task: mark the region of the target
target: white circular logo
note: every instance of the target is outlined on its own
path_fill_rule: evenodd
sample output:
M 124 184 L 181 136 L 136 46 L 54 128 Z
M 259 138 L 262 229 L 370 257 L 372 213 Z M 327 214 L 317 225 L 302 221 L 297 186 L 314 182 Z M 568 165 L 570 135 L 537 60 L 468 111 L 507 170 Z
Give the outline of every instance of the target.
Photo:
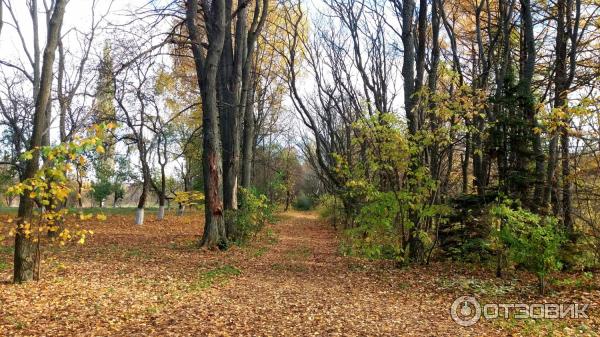
M 468 296 L 463 296 L 458 298 L 452 303 L 450 311 L 451 316 L 454 321 L 458 324 L 465 327 L 470 326 L 478 322 L 481 316 L 481 307 L 478 301 L 474 297 Z

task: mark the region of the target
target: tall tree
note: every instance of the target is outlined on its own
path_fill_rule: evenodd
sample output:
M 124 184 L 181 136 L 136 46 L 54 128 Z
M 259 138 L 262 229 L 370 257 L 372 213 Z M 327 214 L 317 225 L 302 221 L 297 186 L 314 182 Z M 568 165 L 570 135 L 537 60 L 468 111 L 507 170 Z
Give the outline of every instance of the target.
M 220 114 L 221 136 L 223 148 L 223 162 L 224 172 L 223 176 L 224 202 L 224 210 L 235 210 L 239 207 L 237 198 L 239 182 L 238 182 L 242 145 L 242 122 L 248 120 L 245 116 L 251 104 L 247 99 L 252 97 L 249 91 L 252 87 L 251 76 L 252 69 L 255 65 L 252 59 L 256 44 L 256 40 L 262 29 L 267 18 L 269 7 L 269 0 L 255 0 L 254 12 L 251 21 L 247 18 L 248 7 L 251 2 L 239 2 L 235 10 L 232 8 L 233 4 L 231 0 L 226 0 L 228 25 L 230 26 L 235 14 L 235 28 L 227 27 L 226 32 L 233 31 L 233 34 L 226 34 L 223 52 L 219 63 L 218 90 L 218 96 L 220 100 Z M 233 221 L 226 224 L 227 233 L 230 238 L 235 239 L 236 233 Z M 249 129 L 246 135 L 253 129 L 253 125 L 248 124 Z
M 37 149 L 41 146 L 47 106 L 50 98 L 55 55 L 66 6 L 66 0 L 56 0 L 48 23 L 47 40 L 42 60 L 43 64 L 40 79 L 40 83 L 35 104 L 33 128 L 32 134 L 29 146 L 29 150 L 34 152 L 32 158 L 27 162 L 23 178 L 28 179 L 34 177 L 39 168 L 40 154 Z M 34 252 L 34 245 L 31 239 L 27 237 L 23 228 L 22 229 L 19 225 L 15 237 L 14 272 L 14 282 L 19 283 L 31 280 L 34 276 L 34 271 L 37 263 L 39 263 Z M 25 195 L 20 198 L 18 213 L 19 224 L 25 222 L 32 216 L 34 205 L 34 200 Z
M 241 144 L 242 148 L 242 160 L 244 161 L 242 167 L 242 185 L 246 188 L 250 188 L 250 173 L 252 169 L 251 161 L 252 155 L 252 147 L 251 142 L 254 138 L 255 127 L 254 122 L 254 103 L 256 84 L 254 73 L 258 72 L 258 65 L 254 57 L 257 47 L 258 39 L 262 32 L 270 12 L 270 7 L 269 0 L 255 0 L 255 5 L 251 22 L 246 35 L 245 53 L 243 58 L 242 75 L 242 81 L 240 103 L 238 111 L 238 115 L 243 117 L 243 136 Z
M 219 68 L 219 63 L 223 48 L 227 31 L 226 13 L 227 9 L 225 0 L 202 1 L 202 6 L 198 5 L 198 0 L 187 0 L 186 25 L 189 34 L 191 49 L 193 54 L 197 78 L 202 98 L 203 120 L 202 126 L 203 140 L 203 167 L 205 202 L 205 214 L 204 233 L 202 238 L 201 245 L 208 248 L 213 248 L 225 245 L 227 241 L 224 222 L 222 165 L 221 144 L 219 125 L 219 112 L 217 98 L 217 75 Z M 206 39 L 206 52 L 202 49 L 205 44 L 200 33 L 197 21 L 198 12 L 203 14 Z

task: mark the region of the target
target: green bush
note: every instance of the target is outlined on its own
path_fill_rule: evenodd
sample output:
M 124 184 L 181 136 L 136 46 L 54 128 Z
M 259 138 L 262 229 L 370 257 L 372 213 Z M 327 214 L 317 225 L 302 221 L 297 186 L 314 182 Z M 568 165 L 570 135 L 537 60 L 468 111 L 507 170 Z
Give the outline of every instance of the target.
M 340 199 L 335 197 L 330 194 L 325 194 L 320 197 L 317 202 L 317 207 L 320 217 L 333 224 L 337 226 L 337 222 L 341 220 L 343 215 L 343 205 Z
M 92 184 L 92 188 L 91 195 L 93 199 L 98 205 L 102 205 L 106 198 L 112 194 L 114 190 L 113 189 L 113 184 L 106 180 L 102 180 Z
M 251 190 L 241 188 L 239 189 L 240 197 L 240 208 L 234 213 L 226 213 L 227 221 L 232 221 L 236 232 L 233 238 L 236 243 L 241 244 L 245 243 L 263 228 L 268 222 L 273 221 L 273 207 L 266 196 Z
M 293 206 L 295 210 L 306 211 L 310 210 L 314 208 L 315 204 L 314 200 L 308 196 L 302 193 L 295 199 Z
M 404 260 L 401 238 L 395 225 L 395 219 L 399 211 L 399 205 L 393 193 L 389 192 L 375 192 L 367 203 L 363 204 L 355 221 L 356 227 L 346 230 L 346 238 L 342 244 L 342 250 L 345 254 L 361 256 L 372 259 L 391 259 L 399 261 Z
M 562 250 L 561 257 L 562 261 L 564 261 L 566 266 L 571 270 L 577 271 L 592 270 L 597 269 L 600 265 L 596 238 L 585 235 L 577 235 L 573 241 L 568 241 L 564 246 Z
M 490 210 L 492 217 L 495 221 L 495 236 L 500 253 L 505 252 L 510 261 L 524 267 L 538 276 L 540 291 L 543 295 L 545 291 L 545 281 L 547 274 L 562 269 L 562 263 L 559 258 L 561 246 L 565 240 L 565 236 L 558 228 L 558 222 L 556 218 L 551 216 L 541 216 L 530 212 L 519 207 L 515 207 L 511 201 L 505 201 Z

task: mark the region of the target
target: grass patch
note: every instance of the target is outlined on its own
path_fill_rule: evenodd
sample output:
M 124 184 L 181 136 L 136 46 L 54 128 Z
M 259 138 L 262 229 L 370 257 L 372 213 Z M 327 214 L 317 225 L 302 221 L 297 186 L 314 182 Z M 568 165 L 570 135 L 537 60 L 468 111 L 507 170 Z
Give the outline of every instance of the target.
M 369 269 L 367 265 L 359 261 L 358 262 L 352 261 L 350 261 L 347 266 L 349 271 L 354 272 L 364 272 L 368 270 Z
M 299 246 L 288 250 L 284 252 L 285 256 L 291 259 L 304 259 L 309 258 L 313 254 L 311 249 L 309 247 L 303 246 Z
M 150 315 L 156 315 L 160 313 L 162 309 L 158 306 L 154 305 L 146 308 L 146 313 Z
M 257 248 L 252 252 L 252 256 L 255 257 L 260 257 L 266 253 L 269 249 L 266 247 L 262 246 Z
M 590 327 L 583 323 L 575 327 L 567 325 L 567 322 L 559 320 L 543 319 L 516 319 L 513 317 L 506 319 L 500 318 L 493 321 L 496 326 L 503 330 L 515 333 L 525 336 L 546 336 L 550 337 L 559 336 L 598 336 L 598 334 Z
M 84 209 L 71 208 L 69 211 L 73 213 L 77 213 L 82 212 L 87 213 L 91 213 L 95 214 L 100 213 L 107 215 L 134 215 L 136 211 L 137 207 L 108 207 L 104 208 L 95 207 L 91 208 L 82 208 Z M 145 213 L 148 214 L 157 213 L 158 208 L 154 207 L 145 208 Z
M 18 208 L 16 207 L 10 207 L 2 206 L 4 207 L 0 207 L 0 214 L 16 215 L 18 210 Z
M 577 275 L 564 278 L 560 279 L 554 279 L 550 281 L 552 285 L 564 288 L 575 289 L 581 289 L 589 291 L 595 290 L 600 288 L 600 285 L 595 284 L 593 274 L 590 272 L 586 272 L 581 275 Z
M 276 234 L 271 228 L 267 228 L 265 232 L 265 233 L 268 243 L 273 244 L 275 244 L 279 242 L 278 238 Z
M 186 241 L 170 242 L 168 245 L 168 249 L 178 251 L 194 251 L 198 249 L 198 242 L 195 240 L 190 240 Z
M 459 289 L 466 292 L 484 295 L 499 296 L 505 295 L 514 291 L 515 289 L 515 282 L 510 282 L 503 284 L 498 284 L 492 281 L 475 279 L 473 278 L 460 278 L 454 279 L 442 278 L 437 282 L 442 289 L 454 290 Z
M 3 261 L 0 261 L 0 272 L 2 272 L 9 269 L 10 268 L 9 264 Z
M 148 259 L 152 257 L 149 253 L 139 248 L 131 248 L 127 250 L 125 254 L 127 257 L 134 258 Z
M 107 215 L 134 215 L 136 211 L 137 207 L 107 207 L 103 208 L 95 207 L 86 207 L 84 208 L 69 208 L 69 212 L 75 214 L 82 212 L 87 213 L 85 214 L 91 213 L 95 214 L 100 213 Z M 18 208 L 16 207 L 0 207 L 0 214 L 15 215 L 17 214 Z M 151 214 L 156 214 L 158 211 L 158 207 L 146 207 L 145 210 L 146 215 Z M 164 210 L 169 214 L 176 214 L 177 208 L 172 206 L 170 210 Z M 194 209 L 192 210 L 186 210 L 186 214 L 194 213 L 198 211 Z
M 14 249 L 13 246 L 0 246 L 0 254 L 4 254 L 7 255 L 12 254 Z
M 271 265 L 271 269 L 275 271 L 285 272 L 289 272 L 304 273 L 308 271 L 308 269 L 305 265 L 301 264 L 293 263 L 276 263 Z
M 211 287 L 214 285 L 223 284 L 233 277 L 241 274 L 241 271 L 235 267 L 230 265 L 223 265 L 223 266 L 207 271 L 203 272 L 199 274 L 197 279 L 190 285 L 190 290 L 195 291 L 203 290 Z

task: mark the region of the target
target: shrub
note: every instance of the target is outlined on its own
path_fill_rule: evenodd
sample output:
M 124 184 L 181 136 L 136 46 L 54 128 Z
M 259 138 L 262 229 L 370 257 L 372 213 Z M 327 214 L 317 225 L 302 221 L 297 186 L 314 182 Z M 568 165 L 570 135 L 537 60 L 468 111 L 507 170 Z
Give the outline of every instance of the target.
M 317 208 L 319 212 L 320 217 L 331 223 L 336 226 L 338 221 L 340 220 L 343 214 L 343 205 L 340 199 L 330 194 L 325 194 L 320 197 L 317 202 Z
M 175 193 L 174 201 L 182 206 L 189 207 L 194 207 L 199 208 L 204 202 L 205 198 L 204 194 L 198 191 L 189 191 L 185 192 L 181 191 Z
M 17 219 L 9 218 L 6 226 L 11 236 L 19 235 L 24 240 L 33 248 L 32 256 L 33 262 L 34 279 L 39 280 L 41 252 L 42 243 L 57 243 L 62 246 L 72 242 L 83 244 L 88 236 L 92 236 L 94 231 L 82 228 L 81 223 L 93 218 L 94 214 L 72 213 L 68 208 L 63 207 L 68 197 L 73 191 L 68 177 L 76 172 L 77 168 L 85 167 L 87 154 L 94 151 L 100 154 L 105 151 L 102 145 L 106 129 L 113 126 L 99 125 L 90 129 L 90 136 L 86 138 L 76 137 L 73 141 L 62 143 L 56 146 L 46 146 L 23 153 L 22 160 L 40 160 L 37 157 L 34 159 L 34 153 L 38 151 L 45 164 L 30 177 L 10 187 L 6 193 L 12 196 L 22 198 L 26 195 L 36 207 L 32 211 L 32 215 Z M 100 220 L 106 220 L 106 215 L 97 213 L 96 218 Z M 51 240 L 43 240 L 42 233 L 47 233 Z M 70 222 L 65 221 L 69 216 L 78 220 Z M 0 226 L 1 231 L 4 226 Z M 0 233 L 0 238 L 4 237 Z
M 490 210 L 491 214 L 495 222 L 495 237 L 501 254 L 504 250 L 508 253 L 508 257 L 512 262 L 523 266 L 528 270 L 536 274 L 538 278 L 540 293 L 545 294 L 545 278 L 549 273 L 562 269 L 562 264 L 559 258 L 561 245 L 565 240 L 565 236 L 558 228 L 558 222 L 556 218 L 551 216 L 540 216 L 518 207 L 514 207 L 513 203 L 509 200 L 501 203 Z
M 399 205 L 393 193 L 389 192 L 375 192 L 372 197 L 360 210 L 355 222 L 357 227 L 346 230 L 346 239 L 342 244 L 342 250 L 345 254 L 363 256 L 372 259 L 391 259 L 399 261 L 403 261 L 404 257 L 401 238 L 396 227 L 394 222 L 399 210 Z
M 113 193 L 113 186 L 111 182 L 106 180 L 101 180 L 92 184 L 92 188 L 91 195 L 94 201 L 101 207 L 103 207 L 105 199 Z
M 313 209 L 315 204 L 313 199 L 303 193 L 302 192 L 295 200 L 293 205 L 294 209 L 302 211 L 307 211 Z
M 567 242 L 564 246 L 561 253 L 561 259 L 570 270 L 580 271 L 597 269 L 600 266 L 599 261 L 597 239 L 584 234 L 575 236 L 575 240 Z
M 241 245 L 246 242 L 263 228 L 268 222 L 273 220 L 273 207 L 266 196 L 255 191 L 242 188 L 239 189 L 240 197 L 240 208 L 234 213 L 226 213 L 227 221 L 232 223 L 236 231 L 232 234 L 232 239 Z

